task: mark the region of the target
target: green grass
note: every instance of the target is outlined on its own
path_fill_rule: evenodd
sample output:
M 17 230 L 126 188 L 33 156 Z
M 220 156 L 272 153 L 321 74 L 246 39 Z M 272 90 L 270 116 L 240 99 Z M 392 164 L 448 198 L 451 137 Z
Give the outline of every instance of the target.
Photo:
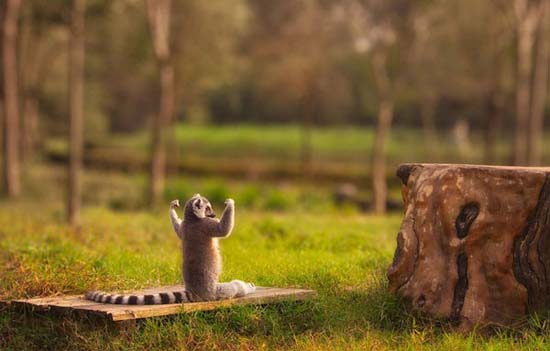
M 531 317 L 523 329 L 501 330 L 490 336 L 452 334 L 445 324 L 433 324 L 409 313 L 403 304 L 388 293 L 385 271 L 391 261 L 401 217 L 397 214 L 385 217 L 362 215 L 351 209 L 343 211 L 332 208 L 320 187 L 312 207 L 303 201 L 313 190 L 289 185 L 248 184 L 211 179 L 173 178 L 169 183 L 184 184 L 173 193 L 188 192 L 196 187 L 218 197 L 237 194 L 237 224 L 232 236 L 221 243 L 225 267 L 222 280 L 243 279 L 265 286 L 312 288 L 318 291 L 318 298 L 304 304 L 294 303 L 256 307 L 251 306 L 144 320 L 131 325 L 116 326 L 102 321 L 35 313 L 23 313 L 9 309 L 0 311 L 0 350 L 245 350 L 268 349 L 299 350 L 442 350 L 542 350 L 550 348 L 550 327 L 546 319 Z M 80 230 L 71 230 L 63 224 L 62 189 L 64 183 L 60 170 L 38 167 L 27 178 L 26 188 L 34 193 L 17 202 L 0 201 L 0 299 L 82 293 L 90 289 L 128 289 L 178 283 L 180 279 L 180 254 L 178 240 L 172 232 L 165 208 L 148 212 L 127 206 L 107 208 L 101 205 L 117 199 L 140 197 L 130 193 L 143 184 L 143 177 L 89 172 L 85 181 L 86 205 Z M 280 208 L 272 209 L 262 199 L 270 190 L 292 199 Z M 217 211 L 221 210 L 221 199 L 212 200 Z M 40 186 L 30 187 L 31 179 L 40 179 Z M 239 206 L 247 198 L 252 199 L 248 205 Z
M 301 174 L 302 129 L 296 125 L 281 125 L 261 126 L 241 124 L 236 125 L 208 126 L 179 124 L 172 128 L 175 141 L 169 150 L 173 170 L 177 166 L 185 173 L 230 175 L 236 178 L 246 177 L 250 179 L 266 177 L 273 179 L 290 179 L 299 178 Z M 311 166 L 313 178 L 317 180 L 362 182 L 368 183 L 374 131 L 369 127 L 341 127 L 313 128 L 311 142 L 312 155 Z M 458 148 L 450 132 L 442 130 L 435 145 L 426 141 L 421 129 L 410 128 L 395 128 L 390 132 L 386 145 L 388 179 L 393 179 L 394 170 L 399 163 L 410 162 L 484 163 L 483 138 L 479 132 L 473 132 L 470 147 L 462 150 Z M 123 135 L 109 135 L 89 141 L 86 154 L 91 164 L 102 168 L 119 166 L 131 169 L 144 169 L 148 163 L 150 134 L 143 132 Z M 496 148 L 496 163 L 509 164 L 511 140 L 509 136 L 501 135 Z M 66 156 L 66 142 L 62 139 L 50 139 L 46 147 L 48 154 L 61 159 Z M 544 163 L 550 162 L 550 136 L 545 138 Z
M 302 128 L 297 125 L 272 125 L 262 126 L 242 124 L 220 126 L 179 124 L 173 129 L 179 152 L 183 158 L 191 152 L 207 157 L 223 157 L 228 159 L 245 157 L 269 159 L 283 158 L 299 161 L 302 142 Z M 448 132 L 440 132 L 437 150 L 429 150 L 430 144 L 424 140 L 424 135 L 420 129 L 408 128 L 394 128 L 389 135 L 387 145 L 387 154 L 391 165 L 402 162 L 429 161 L 480 162 L 483 156 L 479 149 L 482 139 L 478 133 L 473 133 L 471 151 L 461 154 Z M 370 159 L 374 134 L 371 127 L 341 126 L 328 128 L 317 127 L 313 128 L 311 142 L 314 159 L 320 162 L 367 163 Z M 106 140 L 100 140 L 101 147 L 114 148 L 124 148 L 146 152 L 150 134 L 144 133 L 135 134 L 111 136 Z M 506 139 L 502 139 L 498 146 L 498 154 L 502 159 L 507 155 Z

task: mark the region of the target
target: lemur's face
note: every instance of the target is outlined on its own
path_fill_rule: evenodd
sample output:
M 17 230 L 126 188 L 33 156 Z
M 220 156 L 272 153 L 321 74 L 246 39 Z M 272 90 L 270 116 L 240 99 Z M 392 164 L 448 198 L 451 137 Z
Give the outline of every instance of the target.
M 193 212 L 197 218 L 203 218 L 207 217 L 214 218 L 216 215 L 212 208 L 211 204 L 210 204 L 209 200 L 204 197 L 200 196 L 200 193 L 193 196 L 190 202 L 191 207 L 192 205 Z

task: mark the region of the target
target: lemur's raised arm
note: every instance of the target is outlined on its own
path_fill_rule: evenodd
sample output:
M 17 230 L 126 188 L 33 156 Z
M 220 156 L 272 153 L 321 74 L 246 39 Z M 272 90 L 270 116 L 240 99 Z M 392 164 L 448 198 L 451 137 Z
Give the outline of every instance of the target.
M 214 219 L 209 220 L 209 232 L 212 237 L 222 237 L 220 238 L 228 237 L 231 233 L 234 226 L 234 199 L 227 199 L 225 202 L 225 208 L 221 216 L 220 220 Z
M 180 205 L 178 200 L 173 200 L 170 204 L 170 211 L 169 209 L 170 219 L 173 227 L 175 231 L 179 238 L 183 240 L 183 235 L 182 231 L 183 227 L 182 225 L 182 221 L 178 216 L 176 210 Z

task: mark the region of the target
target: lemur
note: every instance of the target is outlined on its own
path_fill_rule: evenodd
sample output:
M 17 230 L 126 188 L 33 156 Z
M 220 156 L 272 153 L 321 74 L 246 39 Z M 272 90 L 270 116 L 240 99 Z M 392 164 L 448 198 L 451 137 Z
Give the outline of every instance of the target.
M 185 205 L 183 213 L 183 221 L 178 216 L 176 210 L 179 206 L 179 200 L 175 200 L 170 203 L 170 219 L 174 230 L 183 243 L 183 278 L 185 285 L 185 290 L 139 295 L 120 295 L 94 291 L 89 292 L 85 295 L 86 299 L 104 303 L 118 304 L 141 305 L 161 304 L 217 300 L 244 296 L 255 291 L 255 285 L 238 280 L 234 280 L 228 283 L 218 283 L 218 278 L 222 268 L 221 256 L 218 247 L 218 239 L 229 237 L 234 225 L 234 200 L 228 198 L 225 202 L 225 207 L 220 220 L 216 219 L 210 202 L 199 194 L 195 194 Z

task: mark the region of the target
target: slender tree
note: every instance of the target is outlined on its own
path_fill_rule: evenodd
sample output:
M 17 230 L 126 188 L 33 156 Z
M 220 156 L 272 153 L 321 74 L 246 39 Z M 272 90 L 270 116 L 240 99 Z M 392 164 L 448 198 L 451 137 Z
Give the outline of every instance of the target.
M 533 48 L 535 40 L 536 30 L 541 17 L 542 9 L 541 3 L 535 4 L 528 0 L 514 0 L 514 8 L 516 16 L 517 46 L 517 65 L 516 88 L 516 120 L 514 144 L 514 163 L 517 165 L 525 165 L 527 161 L 529 126 L 529 122 L 531 111 L 531 102 L 532 96 L 531 83 L 533 52 Z
M 420 115 L 425 143 L 428 150 L 429 155 L 432 160 L 436 160 L 439 155 L 438 140 L 438 136 L 436 126 L 436 117 L 437 99 L 434 94 L 425 94 L 425 96 L 420 97 Z
M 21 127 L 22 127 L 20 143 L 21 159 L 23 163 L 32 159 L 37 136 L 38 121 L 39 117 L 37 92 L 40 79 L 40 75 L 44 66 L 43 62 L 45 42 L 42 37 L 42 32 L 35 20 L 36 12 L 36 4 L 27 3 L 22 14 L 22 26 L 20 38 L 21 46 L 20 55 L 21 66 L 25 68 L 21 71 L 22 106 Z
M 371 158 L 371 167 L 373 202 L 374 213 L 381 214 L 386 212 L 387 196 L 385 143 L 392 124 L 396 95 L 403 83 L 402 77 L 391 78 L 390 59 L 393 48 L 405 53 L 399 56 L 408 57 L 411 51 L 410 46 L 411 38 L 407 38 L 407 33 L 411 32 L 410 25 L 411 6 L 409 2 L 400 0 L 385 1 L 371 0 L 350 0 L 346 3 L 349 16 L 348 20 L 352 25 L 352 41 L 357 52 L 361 54 L 368 52 L 374 80 L 374 86 L 378 101 L 378 108 L 373 146 Z
M 304 94 L 302 105 L 303 114 L 302 119 L 301 146 L 301 161 L 302 175 L 305 177 L 310 177 L 312 170 L 312 163 L 313 149 L 312 142 L 313 126 L 315 114 L 315 82 L 308 79 L 306 85 L 308 86 L 307 90 Z
M 485 164 L 494 164 L 497 160 L 497 140 L 502 124 L 502 116 L 505 104 L 503 96 L 502 77 L 505 70 L 505 65 L 507 46 L 511 36 L 505 33 L 513 32 L 512 28 L 506 25 L 506 13 L 503 13 L 497 8 L 490 7 L 491 11 L 487 19 L 487 37 L 488 43 L 483 45 L 485 49 L 485 55 L 488 59 L 483 60 L 483 72 L 486 72 L 484 83 L 480 84 L 481 88 L 480 95 L 484 97 L 482 106 L 485 114 L 484 125 L 484 147 L 483 158 Z
M 20 143 L 21 161 L 24 163 L 33 159 L 35 150 L 41 140 L 39 132 L 40 117 L 41 113 L 39 99 L 42 92 L 43 82 L 47 80 L 47 76 L 50 71 L 50 64 L 59 56 L 64 54 L 66 44 L 64 38 L 57 41 L 50 39 L 51 29 L 58 25 L 60 30 L 65 31 L 65 21 L 61 18 L 45 20 L 48 11 L 57 12 L 66 5 L 60 2 L 52 2 L 46 9 L 43 3 L 28 1 L 22 6 L 21 17 L 21 26 L 19 44 L 20 79 L 21 103 L 21 134 Z
M 18 196 L 20 192 L 20 188 L 19 143 L 19 107 L 17 53 L 18 20 L 21 4 L 21 0 L 6 0 L 4 9 L 2 49 L 4 104 L 4 133 L 3 137 L 4 143 L 4 190 L 7 196 L 11 198 Z
M 283 0 L 277 1 L 261 0 L 250 4 L 254 14 L 248 46 L 256 67 L 261 73 L 262 79 L 258 79 L 259 85 L 281 105 L 294 106 L 295 110 L 290 112 L 298 113 L 297 119 L 301 124 L 299 159 L 302 176 L 307 177 L 312 176 L 314 152 L 312 142 L 313 127 L 323 113 L 323 104 L 320 99 L 323 89 L 327 89 L 325 85 L 331 80 L 332 63 L 337 54 L 340 43 L 334 32 L 334 24 L 331 14 L 333 7 L 328 4 L 324 7 L 319 0 Z
M 371 162 L 373 193 L 373 203 L 375 213 L 382 214 L 386 212 L 387 191 L 386 176 L 386 163 L 385 146 L 387 135 L 391 127 L 393 116 L 394 106 L 393 91 L 387 69 L 387 53 L 383 49 L 374 53 L 372 59 L 373 74 L 378 95 L 378 113 Z
M 408 65 L 409 69 L 407 73 L 410 77 L 409 79 L 418 93 L 419 107 L 419 115 L 424 137 L 424 142 L 430 158 L 433 161 L 437 159 L 439 155 L 438 140 L 436 125 L 436 112 L 442 87 L 439 70 L 435 69 L 435 63 L 441 60 L 441 54 L 433 44 L 434 38 L 434 28 L 439 16 L 437 9 L 416 14 L 415 21 L 416 25 L 413 28 L 415 39 L 414 44 L 411 48 L 411 52 L 409 56 Z
M 484 135 L 484 151 L 483 155 L 485 164 L 493 164 L 497 161 L 496 149 L 498 133 L 501 127 L 501 118 L 503 102 L 501 96 L 500 96 L 495 83 L 495 88 L 488 91 L 485 96 L 484 103 L 486 118 L 485 116 Z
M 529 123 L 528 146 L 528 164 L 532 166 L 541 165 L 542 159 L 542 142 L 544 126 L 544 113 L 546 104 L 548 89 L 548 71 L 550 48 L 549 24 L 548 26 L 550 6 L 550 0 L 542 0 L 541 9 L 542 13 L 541 22 L 538 30 L 537 49 L 533 77 L 533 88 Z
M 83 124 L 84 120 L 83 101 L 85 48 L 84 38 L 85 12 L 86 0 L 74 0 L 72 10 L 70 30 L 69 67 L 69 112 L 70 116 L 69 139 L 69 160 L 68 175 L 69 179 L 68 196 L 68 219 L 71 225 L 78 225 L 81 204 L 81 181 L 82 165 L 83 143 Z
M 175 78 L 170 45 L 170 24 L 171 0 L 145 0 L 146 4 L 149 26 L 156 58 L 160 73 L 160 109 L 158 114 L 153 117 L 152 126 L 151 159 L 149 195 L 150 199 L 150 204 L 153 205 L 159 200 L 160 195 L 164 188 L 166 173 L 166 150 L 168 141 L 167 128 L 174 116 L 174 82 Z

